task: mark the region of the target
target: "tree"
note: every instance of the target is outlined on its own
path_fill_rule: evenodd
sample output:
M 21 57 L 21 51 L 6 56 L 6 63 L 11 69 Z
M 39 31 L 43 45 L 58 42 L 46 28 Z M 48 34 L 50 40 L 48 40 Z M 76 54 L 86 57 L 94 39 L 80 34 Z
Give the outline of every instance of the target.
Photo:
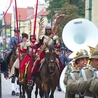
M 78 18 L 79 17 L 78 13 L 78 9 L 77 6 L 73 5 L 68 4 L 70 3 L 66 3 L 63 5 L 62 10 L 59 10 L 58 14 L 62 14 L 62 13 L 66 15 L 58 21 L 57 27 L 56 36 L 57 34 L 62 42 L 62 32 L 64 27 L 67 23 L 73 19 Z M 63 9 L 65 7 L 66 5 L 66 9 Z
M 55 11 L 60 9 L 65 2 L 66 4 L 66 0 L 57 0 L 53 1 L 55 0 L 50 0 L 49 3 L 49 7 L 46 9 L 51 11 L 47 17 L 49 19 L 51 19 L 54 14 L 55 16 Z
M 58 35 L 61 40 L 62 40 L 61 37 L 64 26 L 71 20 L 75 18 L 80 18 L 78 17 L 84 18 L 85 14 L 85 4 L 84 0 L 57 0 L 53 1 L 55 0 L 50 0 L 49 3 L 49 7 L 46 9 L 51 11 L 47 17 L 50 21 L 51 17 L 53 21 L 54 18 L 56 18 L 55 15 L 55 11 L 57 11 L 58 15 L 63 13 L 64 15 L 65 13 L 65 17 L 58 22 L 57 30 L 56 34 Z
M 48 6 L 47 10 L 51 10 L 50 14 L 46 17 L 49 19 L 51 19 L 54 14 L 55 14 L 55 10 L 60 10 L 58 9 L 62 8 L 63 4 L 68 3 L 71 5 L 76 5 L 78 7 L 78 11 L 77 9 L 79 15 L 82 17 L 86 16 L 85 15 L 85 4 L 84 0 L 54 0 L 56 1 L 52 0 L 45 0 L 49 2 L 49 8 Z M 66 6 L 65 7 L 66 9 Z

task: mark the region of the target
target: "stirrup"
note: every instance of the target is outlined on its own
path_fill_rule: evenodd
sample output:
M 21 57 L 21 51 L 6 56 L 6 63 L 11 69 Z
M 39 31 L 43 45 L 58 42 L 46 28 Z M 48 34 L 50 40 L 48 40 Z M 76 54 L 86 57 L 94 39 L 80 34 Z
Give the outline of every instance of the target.
M 22 83 L 23 84 L 24 83 L 24 79 L 22 79 L 18 81 L 20 82 L 18 83 Z
M 34 84 L 33 80 L 29 80 L 31 81 L 27 83 L 28 88 L 29 87 L 32 87 Z

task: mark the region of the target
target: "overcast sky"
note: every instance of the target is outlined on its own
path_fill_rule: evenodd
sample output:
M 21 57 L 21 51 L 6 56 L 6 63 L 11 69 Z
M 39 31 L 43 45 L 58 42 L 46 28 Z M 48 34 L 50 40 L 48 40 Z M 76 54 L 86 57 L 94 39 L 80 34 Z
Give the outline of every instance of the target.
M 27 7 L 27 6 L 33 7 L 35 3 L 36 4 L 36 2 L 37 0 L 16 0 L 17 1 L 17 5 L 18 7 Z M 2 11 L 6 11 L 7 8 L 7 9 L 10 2 L 10 0 L 0 0 L 0 13 L 2 13 Z M 45 3 L 44 0 L 38 0 L 40 3 Z M 13 3 L 12 6 L 10 7 L 9 12 L 11 12 L 12 8 L 14 4 L 14 2 Z M 13 0 L 14 1 L 14 0 Z

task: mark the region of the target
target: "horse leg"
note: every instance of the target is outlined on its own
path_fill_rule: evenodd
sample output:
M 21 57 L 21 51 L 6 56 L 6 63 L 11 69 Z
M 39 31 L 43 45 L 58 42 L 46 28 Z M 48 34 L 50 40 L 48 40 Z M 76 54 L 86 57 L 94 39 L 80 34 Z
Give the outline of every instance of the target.
M 44 95 L 41 85 L 39 89 L 39 94 L 41 98 L 43 98 Z
M 43 89 L 45 97 L 45 98 L 49 98 L 49 91 L 50 91 L 48 87 L 48 83 L 43 83 Z
M 54 90 L 52 90 L 50 96 L 50 98 L 54 98 Z
M 22 98 L 22 93 L 21 88 L 21 84 L 19 84 L 20 89 L 20 93 L 19 98 Z
M 19 98 L 25 98 L 25 90 L 23 85 L 21 84 L 19 84 L 20 88 L 20 94 Z
M 47 92 L 45 92 L 45 98 L 49 98 L 49 93 Z
M 22 87 L 23 93 L 23 97 L 21 98 L 25 98 L 25 90 L 23 86 Z
M 21 90 L 20 88 L 22 87 L 20 87 L 18 78 L 16 76 L 16 82 L 15 80 L 16 84 L 16 96 L 19 96 L 19 91 L 21 93 L 20 89 Z
M 27 92 L 27 98 L 31 98 L 31 92 L 33 91 L 29 90 Z
M 11 77 L 11 79 L 12 91 L 11 95 L 14 96 L 15 94 L 15 76 Z
M 37 98 L 38 92 L 38 87 L 36 83 L 35 95 L 35 98 Z

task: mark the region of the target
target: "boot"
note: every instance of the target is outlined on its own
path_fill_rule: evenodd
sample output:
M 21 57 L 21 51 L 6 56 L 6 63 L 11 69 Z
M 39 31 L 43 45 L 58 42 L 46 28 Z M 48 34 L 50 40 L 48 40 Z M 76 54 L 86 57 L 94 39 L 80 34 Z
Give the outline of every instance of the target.
M 19 77 L 19 83 L 24 83 L 24 73 L 22 72 L 20 72 Z
M 33 85 L 34 87 L 34 82 L 36 78 L 36 77 L 35 73 L 34 75 L 32 75 L 30 82 L 27 83 L 29 90 Z

